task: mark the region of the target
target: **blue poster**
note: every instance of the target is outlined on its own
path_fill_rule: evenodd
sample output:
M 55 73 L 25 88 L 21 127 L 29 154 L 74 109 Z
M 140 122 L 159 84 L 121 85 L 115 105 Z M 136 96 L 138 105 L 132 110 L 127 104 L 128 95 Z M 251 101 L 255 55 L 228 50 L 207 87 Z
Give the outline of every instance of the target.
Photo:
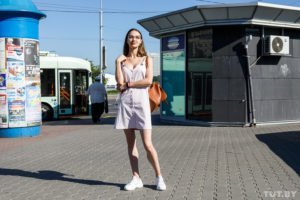
M 2 73 L 0 75 L 0 88 L 2 89 L 6 88 L 6 74 Z

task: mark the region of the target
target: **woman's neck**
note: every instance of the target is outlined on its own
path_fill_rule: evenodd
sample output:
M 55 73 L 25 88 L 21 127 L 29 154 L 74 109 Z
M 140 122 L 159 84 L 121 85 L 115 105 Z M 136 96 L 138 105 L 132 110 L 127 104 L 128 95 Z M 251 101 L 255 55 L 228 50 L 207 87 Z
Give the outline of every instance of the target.
M 137 48 L 135 49 L 129 49 L 129 52 L 127 57 L 135 58 L 139 56 L 136 54 L 138 53 L 138 49 Z

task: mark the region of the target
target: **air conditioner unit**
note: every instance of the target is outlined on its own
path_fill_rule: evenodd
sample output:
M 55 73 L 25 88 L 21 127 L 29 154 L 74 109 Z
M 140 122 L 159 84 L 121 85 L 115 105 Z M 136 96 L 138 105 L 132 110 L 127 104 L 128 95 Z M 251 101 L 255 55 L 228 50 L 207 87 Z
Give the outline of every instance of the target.
M 265 41 L 264 50 L 265 48 L 265 55 L 274 55 L 276 56 L 289 55 L 289 37 L 287 36 L 282 36 L 272 35 L 268 35 L 270 36 L 266 36 Z

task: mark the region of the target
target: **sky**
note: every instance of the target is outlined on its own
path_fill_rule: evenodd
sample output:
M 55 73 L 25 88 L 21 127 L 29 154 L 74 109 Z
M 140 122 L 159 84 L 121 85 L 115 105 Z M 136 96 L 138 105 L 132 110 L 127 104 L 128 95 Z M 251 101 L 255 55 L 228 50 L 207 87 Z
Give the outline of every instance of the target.
M 96 65 L 99 65 L 100 27 L 99 18 L 100 0 L 32 0 L 39 10 L 43 12 L 48 16 L 44 19 L 40 20 L 39 32 L 40 50 L 54 52 L 61 56 L 77 57 L 91 61 Z M 103 43 L 106 49 L 106 64 L 107 68 L 104 73 L 114 74 L 115 70 L 115 60 L 122 52 L 125 35 L 130 28 L 136 28 L 140 30 L 142 34 L 147 52 L 160 52 L 160 43 L 159 39 L 151 37 L 145 29 L 137 23 L 137 20 L 143 19 L 169 12 L 199 5 L 222 3 L 240 3 L 253 2 L 253 0 L 126 0 L 102 0 L 103 20 L 103 27 L 102 31 Z M 262 2 L 296 6 L 300 7 L 300 0 L 263 0 Z

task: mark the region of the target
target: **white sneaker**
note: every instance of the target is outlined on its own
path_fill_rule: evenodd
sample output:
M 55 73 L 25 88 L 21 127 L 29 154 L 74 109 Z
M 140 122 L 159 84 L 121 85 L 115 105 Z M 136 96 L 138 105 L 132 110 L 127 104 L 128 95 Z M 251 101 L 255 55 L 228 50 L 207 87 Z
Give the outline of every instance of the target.
M 158 190 L 162 190 L 160 191 L 165 190 L 166 190 L 166 186 L 162 176 L 158 176 L 156 179 L 155 185 L 156 183 L 156 189 Z
M 131 191 L 136 189 L 137 188 L 142 188 L 143 186 L 142 180 L 141 179 L 136 177 L 137 176 L 133 176 L 131 180 L 128 184 L 125 185 L 124 190 Z

